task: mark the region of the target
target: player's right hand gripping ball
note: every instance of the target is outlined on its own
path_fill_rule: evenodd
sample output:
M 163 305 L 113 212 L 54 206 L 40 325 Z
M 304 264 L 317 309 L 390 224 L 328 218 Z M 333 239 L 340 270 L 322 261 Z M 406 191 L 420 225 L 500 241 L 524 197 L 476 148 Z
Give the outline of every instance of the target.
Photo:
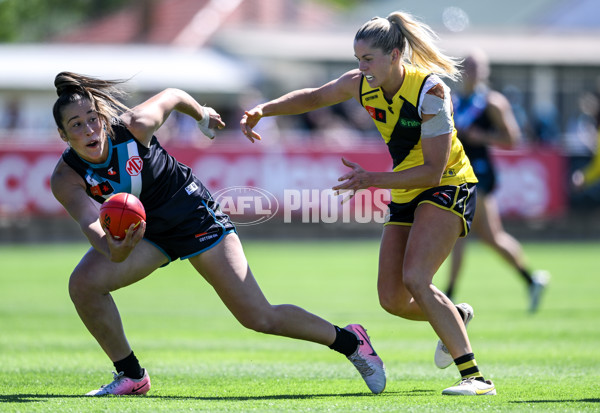
M 100 221 L 108 230 L 113 237 L 117 239 L 124 239 L 127 231 L 133 223 L 136 229 L 141 221 L 146 219 L 145 210 L 140 200 L 134 195 L 127 193 L 117 193 L 109 198 L 101 205 L 100 212 Z

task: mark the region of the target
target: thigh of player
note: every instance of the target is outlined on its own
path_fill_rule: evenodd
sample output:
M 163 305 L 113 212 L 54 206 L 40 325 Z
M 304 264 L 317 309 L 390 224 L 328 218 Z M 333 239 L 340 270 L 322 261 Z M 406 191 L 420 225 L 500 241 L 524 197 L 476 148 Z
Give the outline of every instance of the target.
M 136 245 L 136 246 L 126 260 L 118 263 L 110 261 L 110 259 L 92 247 L 88 251 L 81 260 L 73 272 L 71 278 L 72 282 L 75 280 L 80 283 L 85 283 L 89 288 L 93 288 L 105 293 L 130 285 L 144 278 L 150 274 L 155 270 L 168 262 L 168 258 L 156 247 L 150 243 L 143 240 Z

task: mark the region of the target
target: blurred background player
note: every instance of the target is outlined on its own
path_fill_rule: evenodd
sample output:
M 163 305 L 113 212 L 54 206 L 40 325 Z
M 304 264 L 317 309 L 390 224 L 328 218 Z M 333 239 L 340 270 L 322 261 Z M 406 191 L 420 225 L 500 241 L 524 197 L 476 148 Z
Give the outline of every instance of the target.
M 351 170 L 340 178 L 333 190 L 353 192 L 371 187 L 392 189 L 392 201 L 389 205 L 390 217 L 384 227 L 380 248 L 378 279 L 379 304 L 389 313 L 409 320 L 428 321 L 440 339 L 435 356 L 436 366 L 446 368 L 454 362 L 462 378 L 458 384 L 443 390 L 442 395 L 496 395 L 494 384 L 484 378 L 477 365 L 466 330 L 465 325 L 472 317 L 472 308 L 467 305 L 455 306 L 431 281 L 450 252 L 457 238 L 467 234 L 475 205 L 476 178 L 453 128 L 450 91 L 439 76 L 454 78 L 459 74 L 456 60 L 439 52 L 434 43 L 435 35 L 430 28 L 406 13 L 394 12 L 386 18 L 376 17 L 365 23 L 354 36 L 354 50 L 359 68 L 350 71 L 320 87 L 297 90 L 248 110 L 240 122 L 242 132 L 253 142 L 261 136 L 253 130 L 262 117 L 281 115 L 297 115 L 353 99 L 362 104 L 372 118 L 389 150 L 394 166 L 393 172 L 367 172 L 358 164 L 341 159 Z
M 582 167 L 575 170 L 571 177 L 571 182 L 575 191 L 579 192 L 584 191 L 596 185 L 600 180 L 600 75 L 596 81 L 596 89 L 593 91 L 587 91 L 581 94 L 579 98 L 579 105 L 581 113 L 578 117 L 579 125 L 578 129 L 583 129 L 580 134 L 589 136 L 589 139 L 583 139 L 592 154 L 590 161 Z
M 521 139 L 521 133 L 509 102 L 501 93 L 490 89 L 488 82 L 490 69 L 487 57 L 481 50 L 475 50 L 463 61 L 463 75 L 460 90 L 453 93 L 454 107 L 454 119 L 459 138 L 478 178 L 476 210 L 472 225 L 472 232 L 483 242 L 491 247 L 518 272 L 526 285 L 529 298 L 529 310 L 534 313 L 538 308 L 541 295 L 549 280 L 549 274 L 543 270 L 531 271 L 527 266 L 521 244 L 503 228 L 498 205 L 493 194 L 496 184 L 496 174 L 489 148 L 493 146 L 508 148 L 513 147 Z M 446 293 L 449 297 L 454 297 L 458 278 L 461 270 L 467 239 L 463 238 L 458 240 L 451 255 L 450 275 Z

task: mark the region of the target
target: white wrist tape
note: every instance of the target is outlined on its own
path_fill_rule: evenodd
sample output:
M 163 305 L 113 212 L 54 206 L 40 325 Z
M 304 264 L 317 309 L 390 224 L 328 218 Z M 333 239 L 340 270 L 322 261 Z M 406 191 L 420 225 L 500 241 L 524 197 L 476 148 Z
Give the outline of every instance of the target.
M 215 133 L 214 129 L 209 128 L 210 115 L 208 110 L 206 107 L 202 107 L 202 118 L 199 122 L 198 120 L 197 123 L 198 127 L 204 135 L 211 139 L 214 139 L 215 135 Z

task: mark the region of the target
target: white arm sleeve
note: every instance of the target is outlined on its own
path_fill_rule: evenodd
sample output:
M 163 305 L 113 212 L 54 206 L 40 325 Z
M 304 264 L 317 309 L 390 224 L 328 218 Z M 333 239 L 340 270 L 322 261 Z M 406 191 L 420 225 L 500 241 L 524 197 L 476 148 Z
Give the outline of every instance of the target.
M 427 80 L 422 92 L 420 101 L 421 103 L 419 109 L 421 116 L 426 115 L 435 115 L 431 119 L 421 124 L 421 138 L 429 138 L 453 132 L 454 125 L 451 114 L 451 100 L 449 88 L 436 76 L 432 75 Z M 431 88 L 440 83 L 444 89 L 444 100 L 437 96 L 427 93 Z

